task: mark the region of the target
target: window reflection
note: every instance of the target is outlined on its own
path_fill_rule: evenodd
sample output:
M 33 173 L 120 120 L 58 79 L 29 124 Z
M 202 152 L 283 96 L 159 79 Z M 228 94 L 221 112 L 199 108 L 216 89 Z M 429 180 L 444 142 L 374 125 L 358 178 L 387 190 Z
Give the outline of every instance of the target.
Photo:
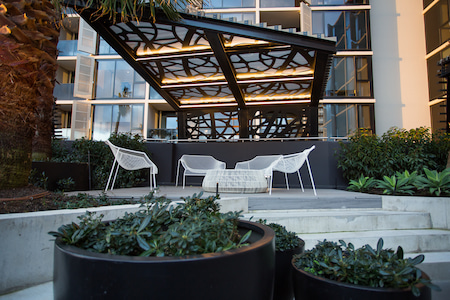
M 245 7 L 249 8 L 251 7 L 255 7 L 255 0 L 212 0 L 208 1 L 204 1 L 203 4 L 204 8 L 232 8 Z
M 325 35 L 327 37 L 337 37 L 336 50 L 370 50 L 368 31 L 368 11 L 312 11 L 312 17 L 313 33 Z
M 350 135 L 359 128 L 365 128 L 373 131 L 373 104 L 323 104 L 323 111 L 324 121 L 320 128 L 323 132 L 323 136 L 332 137 L 346 137 Z
M 311 5 L 344 5 L 363 4 L 369 4 L 369 0 L 312 0 L 311 3 Z
M 98 62 L 96 88 L 96 99 L 117 98 L 138 98 L 140 99 L 145 97 L 145 82 L 142 77 L 137 74 L 124 60 L 100 60 Z
M 333 58 L 333 62 L 330 71 L 325 94 L 329 97 L 372 97 L 372 82 L 370 74 L 371 74 L 371 57 L 363 57 L 349 56 L 341 57 L 337 56 Z
M 93 140 L 105 140 L 109 138 L 112 133 L 122 133 L 143 134 L 144 104 L 129 104 L 127 105 L 94 105 L 93 135 Z

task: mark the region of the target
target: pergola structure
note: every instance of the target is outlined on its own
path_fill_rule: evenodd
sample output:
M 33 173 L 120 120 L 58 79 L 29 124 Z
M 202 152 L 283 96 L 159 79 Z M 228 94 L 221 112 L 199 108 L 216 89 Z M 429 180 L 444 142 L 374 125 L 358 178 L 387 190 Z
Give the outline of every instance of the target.
M 265 138 L 280 137 L 318 136 L 318 104 L 323 95 L 333 54 L 335 53 L 335 41 L 305 35 L 286 30 L 278 30 L 257 25 L 249 25 L 201 16 L 181 13 L 182 20 L 171 21 L 162 13 L 157 15 L 156 22 L 151 21 L 144 10 L 143 16 L 139 22 L 112 22 L 108 16 L 93 18 L 94 10 L 74 7 L 81 17 L 158 92 L 177 113 L 179 138 L 208 139 L 261 137 Z

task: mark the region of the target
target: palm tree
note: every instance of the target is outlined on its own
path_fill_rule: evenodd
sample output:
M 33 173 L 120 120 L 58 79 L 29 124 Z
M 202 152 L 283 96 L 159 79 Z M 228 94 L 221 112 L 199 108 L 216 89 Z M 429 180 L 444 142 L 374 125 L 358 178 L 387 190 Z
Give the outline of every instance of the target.
M 51 156 L 52 116 L 52 109 L 54 104 L 53 91 L 57 66 L 57 46 L 59 33 L 58 28 L 62 7 L 66 4 L 61 0 L 33 0 L 1 0 L 0 5 L 0 156 L 0 189 L 6 189 L 26 186 L 31 168 L 31 156 L 33 152 L 42 157 L 47 157 Z M 151 16 L 155 21 L 155 9 L 161 9 L 169 18 L 176 19 L 180 18 L 177 8 L 197 2 L 197 0 L 88 0 L 84 7 L 96 7 L 98 15 L 108 15 L 115 20 L 126 21 L 139 19 L 142 6 L 150 6 Z

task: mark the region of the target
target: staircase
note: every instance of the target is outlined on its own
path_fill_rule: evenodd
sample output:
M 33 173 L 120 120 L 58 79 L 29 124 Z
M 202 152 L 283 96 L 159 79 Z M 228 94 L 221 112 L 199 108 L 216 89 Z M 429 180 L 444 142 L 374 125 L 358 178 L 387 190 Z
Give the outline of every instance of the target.
M 442 292 L 433 291 L 433 300 L 448 299 L 450 292 L 450 231 L 447 226 L 441 226 L 441 220 L 436 220 L 442 209 L 434 205 L 431 212 L 421 211 L 415 206 L 405 202 L 404 207 L 411 206 L 411 211 L 403 209 L 399 205 L 385 202 L 383 196 L 383 208 L 367 209 L 356 208 L 352 209 L 325 209 L 281 210 L 260 210 L 250 211 L 243 217 L 254 220 L 266 219 L 268 223 L 274 222 L 285 226 L 288 230 L 296 232 L 300 238 L 305 241 L 305 249 L 311 249 L 317 242 L 325 239 L 335 241 L 343 240 L 347 243 L 351 242 L 357 247 L 369 244 L 375 248 L 378 240 L 381 236 L 384 241 L 384 247 L 396 250 L 399 245 L 403 248 L 406 256 L 414 257 L 419 254 L 425 254 L 425 260 L 419 267 L 431 277 L 434 283 L 441 287 Z M 448 205 L 444 204 L 446 208 L 450 207 L 450 198 L 442 198 L 437 200 L 447 199 Z M 450 215 L 447 210 L 448 219 L 450 223 Z M 433 206 L 426 202 L 425 206 Z

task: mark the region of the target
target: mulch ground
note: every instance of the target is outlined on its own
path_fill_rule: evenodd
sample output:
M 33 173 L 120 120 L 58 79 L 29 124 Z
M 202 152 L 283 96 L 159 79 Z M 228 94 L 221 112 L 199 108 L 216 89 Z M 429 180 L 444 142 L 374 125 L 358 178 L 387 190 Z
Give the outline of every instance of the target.
M 30 212 L 52 210 L 60 209 L 60 206 L 66 202 L 68 197 L 58 193 L 50 192 L 32 185 L 26 187 L 6 190 L 0 190 L 0 214 Z

